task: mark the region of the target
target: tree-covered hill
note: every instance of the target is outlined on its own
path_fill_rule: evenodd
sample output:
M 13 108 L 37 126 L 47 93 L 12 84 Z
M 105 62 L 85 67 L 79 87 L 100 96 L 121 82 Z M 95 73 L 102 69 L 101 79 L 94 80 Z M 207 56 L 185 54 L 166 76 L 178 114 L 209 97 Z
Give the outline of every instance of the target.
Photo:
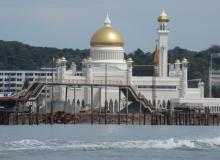
M 62 49 L 43 47 L 35 47 L 18 42 L 14 41 L 10 42 L 4 41 L 0 41 L 0 70 L 36 70 L 42 67 L 51 67 L 53 57 L 55 58 L 59 57 L 64 56 L 70 61 L 74 61 L 79 67 L 81 61 L 83 57 L 87 57 L 89 54 L 89 50 L 87 49 L 83 50 L 75 49 L 77 50 L 69 49 Z
M 62 49 L 43 47 L 36 47 L 14 41 L 9 42 L 7 41 L 0 41 L 0 70 L 36 70 L 42 67 L 51 67 L 52 63 L 52 58 L 55 57 L 55 58 L 59 57 L 64 56 L 68 59 L 69 63 L 73 61 L 80 67 L 80 63 L 84 57 L 85 58 L 89 56 L 89 49 L 84 49 L 82 50 L 78 49 L 72 50 L 74 49 Z M 169 63 L 173 63 L 177 58 L 181 59 L 185 56 L 189 61 L 189 79 L 201 78 L 205 81 L 209 64 L 210 57 L 210 53 L 220 53 L 220 46 L 214 45 L 207 49 L 199 52 L 187 50 L 188 49 L 183 49 L 179 47 L 175 47 L 174 49 L 169 50 Z M 148 52 L 146 53 L 140 49 L 138 49 L 133 52 L 125 55 L 126 57 L 130 57 L 134 60 L 134 64 L 152 65 L 152 58 L 152 53 Z M 213 65 L 214 63 L 214 68 L 220 68 L 220 59 L 215 59 Z

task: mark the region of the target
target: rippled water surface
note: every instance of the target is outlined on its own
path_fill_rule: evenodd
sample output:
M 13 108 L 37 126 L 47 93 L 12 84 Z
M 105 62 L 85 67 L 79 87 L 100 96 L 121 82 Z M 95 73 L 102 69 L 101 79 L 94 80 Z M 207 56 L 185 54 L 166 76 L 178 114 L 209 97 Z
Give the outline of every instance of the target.
M 143 160 L 147 159 L 154 160 L 170 160 L 191 159 L 195 160 L 216 159 L 220 159 L 220 127 L 180 126 L 146 126 L 116 125 L 44 125 L 34 126 L 21 125 L 17 126 L 0 126 L 0 160 L 47 160 L 68 160 L 72 159 L 81 160 L 113 160 Z

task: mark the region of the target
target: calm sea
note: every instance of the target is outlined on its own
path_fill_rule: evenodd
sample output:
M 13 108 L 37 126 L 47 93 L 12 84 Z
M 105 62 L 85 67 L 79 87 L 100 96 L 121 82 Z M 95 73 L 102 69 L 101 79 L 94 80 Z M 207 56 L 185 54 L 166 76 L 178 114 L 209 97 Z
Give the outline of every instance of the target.
M 38 125 L 29 126 L 27 125 L 20 125 L 18 126 L 0 126 L 0 160 L 147 160 L 145 159 L 154 160 L 212 160 L 210 159 L 219 160 L 220 158 L 220 127 L 181 126 L 155 126 L 107 125 Z

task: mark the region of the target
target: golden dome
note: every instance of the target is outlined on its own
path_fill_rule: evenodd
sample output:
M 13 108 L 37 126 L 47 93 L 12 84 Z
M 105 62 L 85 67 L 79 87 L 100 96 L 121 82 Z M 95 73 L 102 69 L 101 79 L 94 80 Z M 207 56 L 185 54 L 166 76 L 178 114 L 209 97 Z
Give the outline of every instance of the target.
M 95 32 L 90 41 L 90 45 L 93 47 L 113 47 L 111 46 L 118 47 L 123 47 L 124 45 L 124 40 L 121 34 L 117 30 L 112 27 L 111 26 L 111 22 L 107 13 L 107 15 L 106 19 L 104 23 L 104 27 L 103 27 Z
M 115 29 L 111 27 L 104 27 L 102 28 L 95 32 L 95 33 L 92 37 L 90 43 L 91 46 L 94 47 L 100 47 L 109 46 L 113 46 L 118 47 L 116 46 L 123 47 L 124 45 L 124 41 L 122 35 Z
M 62 62 L 66 62 L 67 61 L 65 57 L 63 57 L 59 60 Z
M 167 16 L 159 16 L 158 19 L 159 22 L 169 22 L 169 17 Z
M 176 59 L 175 64 L 181 64 L 181 63 L 179 59 Z
M 158 22 L 169 22 L 170 19 L 169 18 L 165 12 L 164 9 L 161 14 L 158 18 Z

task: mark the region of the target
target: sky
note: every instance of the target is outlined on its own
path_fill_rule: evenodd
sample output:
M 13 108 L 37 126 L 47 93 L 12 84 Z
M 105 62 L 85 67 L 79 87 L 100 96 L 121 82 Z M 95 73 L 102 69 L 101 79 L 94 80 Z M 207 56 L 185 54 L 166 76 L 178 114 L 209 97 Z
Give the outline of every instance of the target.
M 96 30 L 102 27 L 107 11 L 112 22 L 112 26 L 120 31 L 125 40 L 125 52 L 131 52 L 139 48 L 146 52 L 154 50 L 157 34 L 158 24 L 157 19 L 164 8 L 170 18 L 169 27 L 170 31 L 169 36 L 169 49 L 173 48 L 177 46 L 197 51 L 205 49 L 214 44 L 220 44 L 220 0 L 0 0 L 0 40 L 17 41 L 36 46 L 46 46 L 48 47 L 82 49 L 89 48 L 89 42 L 91 37 Z

